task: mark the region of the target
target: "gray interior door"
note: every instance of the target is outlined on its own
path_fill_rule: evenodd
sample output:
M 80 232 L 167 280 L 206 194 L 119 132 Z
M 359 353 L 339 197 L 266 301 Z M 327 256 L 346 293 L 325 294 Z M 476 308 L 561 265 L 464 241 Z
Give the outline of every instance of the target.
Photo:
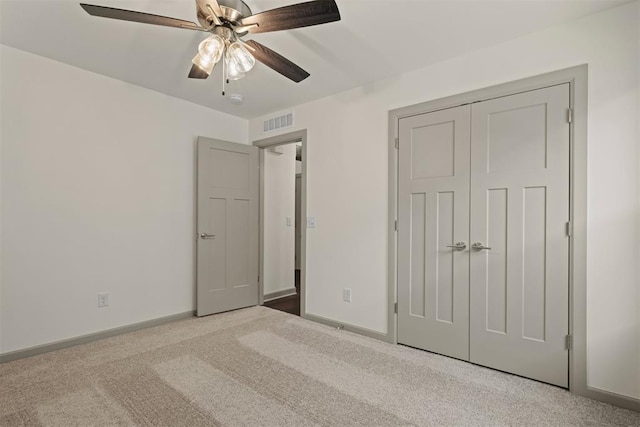
M 569 127 L 567 112 L 570 105 L 569 84 L 565 84 L 472 104 L 471 177 L 471 264 L 470 271 L 471 313 L 470 358 L 473 362 L 564 387 L 568 387 L 568 352 L 565 346 L 565 338 L 568 333 L 569 279 L 569 240 L 565 227 L 569 219 Z M 473 249 L 474 243 L 491 249 Z
M 463 106 L 402 119 L 399 124 L 399 168 L 398 303 L 398 342 L 468 361 L 469 299 L 469 253 L 466 249 L 469 235 L 469 210 L 470 106 Z
M 258 241 L 259 201 L 258 148 L 251 146 L 199 137 L 198 142 L 198 204 L 197 231 L 198 235 L 197 254 L 197 315 L 201 316 L 241 308 L 258 304 L 258 286 L 259 252 Z

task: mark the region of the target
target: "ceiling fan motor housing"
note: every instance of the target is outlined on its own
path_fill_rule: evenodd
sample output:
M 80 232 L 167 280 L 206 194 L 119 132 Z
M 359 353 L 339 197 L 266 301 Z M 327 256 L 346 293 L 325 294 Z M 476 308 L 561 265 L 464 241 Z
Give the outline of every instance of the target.
M 242 19 L 252 15 L 251 9 L 242 0 L 218 0 L 221 12 L 220 19 L 225 23 L 231 23 L 235 25 L 238 25 Z M 212 8 L 215 11 L 215 6 L 208 0 L 196 0 L 197 16 L 198 20 L 203 27 L 211 30 L 215 25 L 210 17 Z

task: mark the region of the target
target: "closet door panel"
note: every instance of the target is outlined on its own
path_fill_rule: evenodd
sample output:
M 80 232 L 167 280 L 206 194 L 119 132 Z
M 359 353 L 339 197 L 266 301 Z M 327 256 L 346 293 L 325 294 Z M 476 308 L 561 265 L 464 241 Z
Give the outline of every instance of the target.
M 468 243 L 469 227 L 469 180 L 470 106 L 464 106 L 402 119 L 399 124 L 399 182 L 398 289 L 398 339 L 400 343 L 462 359 L 468 360 L 469 301 L 468 296 L 469 274 L 469 253 L 467 248 L 459 249 L 451 247 L 458 242 Z
M 569 241 L 565 229 L 569 216 L 569 124 L 566 117 L 569 104 L 569 85 L 565 84 L 472 104 L 471 156 L 470 241 L 480 247 L 470 251 L 470 358 L 472 362 L 561 386 L 568 387 L 568 351 L 565 347 L 565 338 L 568 333 L 569 277 Z

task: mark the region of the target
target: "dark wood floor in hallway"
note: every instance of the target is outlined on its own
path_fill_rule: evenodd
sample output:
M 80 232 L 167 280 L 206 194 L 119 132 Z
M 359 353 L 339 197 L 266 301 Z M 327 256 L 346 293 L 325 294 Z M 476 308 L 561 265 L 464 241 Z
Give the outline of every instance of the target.
M 295 270 L 295 282 L 296 294 L 272 300 L 264 303 L 264 306 L 277 310 L 300 316 L 300 270 Z
M 287 297 L 277 299 L 264 303 L 264 306 L 277 310 L 300 316 L 300 296 L 298 292 L 296 295 L 292 295 Z

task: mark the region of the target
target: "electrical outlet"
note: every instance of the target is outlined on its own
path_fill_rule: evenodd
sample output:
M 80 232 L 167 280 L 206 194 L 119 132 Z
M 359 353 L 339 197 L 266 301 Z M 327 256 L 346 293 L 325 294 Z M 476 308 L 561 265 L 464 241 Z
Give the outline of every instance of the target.
M 292 219 L 291 217 L 287 217 L 286 219 L 286 223 L 287 227 L 291 227 L 292 225 Z
M 109 304 L 109 294 L 107 293 L 99 293 L 98 296 L 98 307 L 107 307 Z
M 349 288 L 344 288 L 343 291 L 343 301 L 347 302 L 351 302 L 351 289 Z
M 316 218 L 314 217 L 308 217 L 307 220 L 307 228 L 316 228 Z

